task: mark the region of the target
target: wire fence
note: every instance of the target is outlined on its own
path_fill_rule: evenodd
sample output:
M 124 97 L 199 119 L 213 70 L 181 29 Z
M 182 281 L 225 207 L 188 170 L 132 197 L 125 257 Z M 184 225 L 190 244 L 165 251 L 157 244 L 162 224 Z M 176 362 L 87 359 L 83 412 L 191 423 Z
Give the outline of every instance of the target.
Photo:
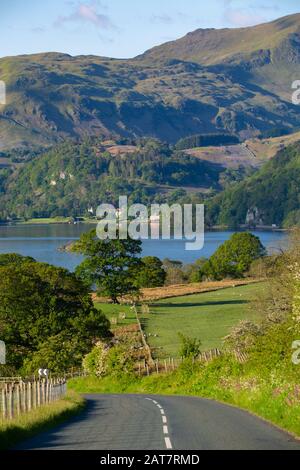
M 72 370 L 64 374 L 63 377 L 56 376 L 52 376 L 48 378 L 40 378 L 32 377 L 28 378 L 16 377 L 0 377 L 0 420 L 10 420 L 23 414 L 31 411 L 39 407 L 59 400 L 66 395 L 67 387 L 67 379 L 85 375 L 82 370 Z
M 140 376 L 144 376 L 148 375 L 166 373 L 174 371 L 184 362 L 184 358 L 173 358 L 169 357 L 164 359 L 157 359 L 150 363 L 146 360 L 138 362 L 135 367 L 135 372 Z M 204 363 L 208 363 L 221 356 L 227 353 L 226 351 L 221 351 L 216 348 L 205 352 L 200 353 L 197 357 L 191 360 L 196 364 L 200 362 Z M 249 358 L 246 353 L 236 352 L 230 352 L 229 354 L 234 356 L 237 362 L 241 363 L 245 363 Z
M 3 420 L 12 419 L 39 407 L 56 401 L 65 396 L 66 392 L 66 379 L 55 379 L 46 379 L 23 382 L 23 381 L 10 383 L 4 382 L 0 383 L 1 398 L 0 405 L 0 414 Z
M 157 359 L 150 363 L 146 360 L 139 362 L 136 366 L 136 371 L 140 376 L 171 372 L 177 369 L 184 361 L 184 357 L 177 358 L 173 358 L 169 357 L 164 359 Z M 222 355 L 222 352 L 218 349 L 214 349 L 201 353 L 195 358 L 193 360 L 194 363 L 201 362 L 209 362 Z

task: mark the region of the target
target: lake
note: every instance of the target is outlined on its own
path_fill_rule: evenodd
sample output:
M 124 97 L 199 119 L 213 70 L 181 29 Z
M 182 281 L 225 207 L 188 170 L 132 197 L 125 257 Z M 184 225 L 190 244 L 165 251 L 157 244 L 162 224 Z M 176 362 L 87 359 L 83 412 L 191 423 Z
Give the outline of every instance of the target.
M 77 225 L 59 224 L 51 224 L 47 225 L 30 225 L 0 226 L 0 253 L 8 253 L 13 252 L 32 257 L 39 261 L 44 262 L 63 267 L 73 271 L 83 258 L 79 255 L 59 251 L 60 247 L 68 243 L 69 241 L 78 239 L 82 233 L 92 229 L 91 225 L 81 224 Z M 185 251 L 185 241 L 171 240 L 149 240 L 143 241 L 143 256 L 156 256 L 161 259 L 168 258 L 175 260 L 179 260 L 185 263 L 191 263 L 201 257 L 210 257 L 225 240 L 229 239 L 233 232 L 229 231 L 208 231 L 205 235 L 205 243 L 204 248 L 200 251 Z M 270 252 L 282 248 L 286 245 L 287 236 L 286 232 L 266 231 L 253 231 L 254 234 L 258 236 Z

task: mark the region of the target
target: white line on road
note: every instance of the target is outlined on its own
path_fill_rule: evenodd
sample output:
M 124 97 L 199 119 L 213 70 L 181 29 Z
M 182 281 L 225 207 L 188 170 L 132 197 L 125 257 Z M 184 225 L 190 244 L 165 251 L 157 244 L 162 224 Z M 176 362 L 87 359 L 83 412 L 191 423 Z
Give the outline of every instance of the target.
M 169 437 L 166 437 L 165 440 L 166 447 L 167 449 L 171 449 L 173 448 Z
M 167 449 L 173 449 L 173 447 L 169 435 L 168 437 L 169 432 L 167 424 L 167 418 L 165 414 L 165 412 L 161 405 L 156 401 L 150 398 L 146 398 L 146 400 L 151 401 L 155 404 L 160 411 L 160 412 L 162 416 L 163 428 L 163 433 L 165 437 L 165 444 Z

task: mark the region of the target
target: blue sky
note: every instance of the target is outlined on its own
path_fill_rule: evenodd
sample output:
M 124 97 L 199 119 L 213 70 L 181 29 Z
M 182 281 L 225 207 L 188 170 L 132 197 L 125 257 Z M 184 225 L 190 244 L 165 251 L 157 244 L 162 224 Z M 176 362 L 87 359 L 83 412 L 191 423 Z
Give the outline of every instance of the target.
M 66 52 L 73 55 L 90 54 L 124 58 L 135 56 L 154 46 L 180 37 L 193 30 L 200 28 L 240 27 L 257 24 L 300 11 L 299 0 L 150 0 L 83 0 L 79 1 L 65 0 L 0 0 L 0 56 L 14 55 L 50 51 Z

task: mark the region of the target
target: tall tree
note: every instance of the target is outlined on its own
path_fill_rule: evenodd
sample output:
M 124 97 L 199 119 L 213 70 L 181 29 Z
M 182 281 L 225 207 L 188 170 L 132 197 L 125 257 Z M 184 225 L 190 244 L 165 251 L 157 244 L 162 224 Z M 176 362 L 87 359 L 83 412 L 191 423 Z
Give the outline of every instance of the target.
M 114 303 L 119 303 L 119 299 L 125 295 L 134 294 L 138 294 L 139 289 L 135 280 L 135 273 L 143 265 L 139 256 L 142 250 L 140 240 L 133 240 L 129 238 L 125 240 L 115 239 L 100 240 L 96 235 L 96 229 L 82 235 L 79 241 L 74 244 L 73 251 L 83 254 L 86 258 L 76 269 L 76 275 L 85 281 L 85 283 L 91 287 L 95 284 L 99 294 L 109 296 Z
M 160 287 L 164 285 L 166 279 L 166 275 L 167 275 L 162 262 L 158 257 L 149 256 L 142 258 L 142 264 L 139 268 L 137 274 L 137 282 L 140 287 L 148 287 L 152 288 L 156 287 Z
M 255 260 L 266 255 L 266 249 L 261 243 L 259 238 L 248 232 L 233 234 L 231 238 L 222 244 L 201 269 L 201 275 L 210 278 L 220 280 L 227 277 L 239 278 L 243 276 L 245 272 L 249 270 L 251 263 Z
M 14 263 L 0 267 L 0 337 L 6 342 L 8 353 L 8 363 L 18 368 L 26 361 L 29 369 L 31 358 L 40 351 L 51 350 L 53 358 L 57 357 L 56 363 L 51 359 L 52 366 L 58 365 L 59 358 L 76 345 L 76 354 L 70 355 L 70 366 L 80 365 L 80 358 L 89 351 L 98 339 L 109 336 L 109 322 L 102 312 L 95 308 L 88 290 L 81 280 L 66 270 L 42 263 L 28 261 L 23 263 Z M 47 357 L 41 353 L 43 365 L 47 366 Z

